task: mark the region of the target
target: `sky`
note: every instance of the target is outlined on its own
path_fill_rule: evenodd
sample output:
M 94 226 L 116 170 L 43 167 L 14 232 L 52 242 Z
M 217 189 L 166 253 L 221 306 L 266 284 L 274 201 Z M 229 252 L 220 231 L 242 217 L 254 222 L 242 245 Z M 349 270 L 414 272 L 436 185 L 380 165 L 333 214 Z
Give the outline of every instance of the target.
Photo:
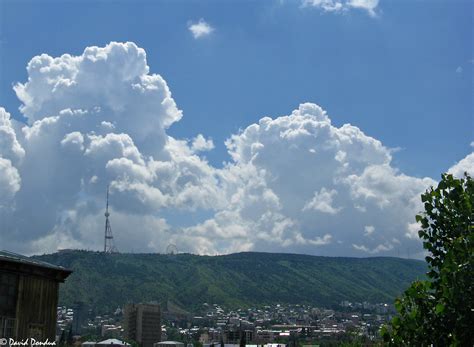
M 64 248 L 103 249 L 105 190 L 110 185 L 111 224 L 117 249 L 124 252 L 164 252 L 168 244 L 175 244 L 180 251 L 201 254 L 220 254 L 243 251 L 287 252 L 331 256 L 423 256 L 414 216 L 422 210 L 420 194 L 439 180 L 441 173 L 448 171 L 459 176 L 465 171 L 474 173 L 473 68 L 473 3 L 469 1 L 308 0 L 224 1 L 0 1 L 0 248 L 27 254 L 48 253 Z

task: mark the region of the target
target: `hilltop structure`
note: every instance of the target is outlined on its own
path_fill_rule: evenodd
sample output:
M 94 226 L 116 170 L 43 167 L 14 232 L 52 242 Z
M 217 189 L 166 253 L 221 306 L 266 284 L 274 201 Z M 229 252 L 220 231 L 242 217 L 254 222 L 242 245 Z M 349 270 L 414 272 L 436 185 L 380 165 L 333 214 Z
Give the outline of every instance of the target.
M 113 253 L 117 252 L 117 250 L 114 244 L 113 236 L 111 227 L 109 219 L 110 214 L 108 210 L 109 202 L 109 186 L 107 186 L 106 201 L 106 210 L 104 215 L 106 219 L 105 223 L 104 240 L 104 253 Z

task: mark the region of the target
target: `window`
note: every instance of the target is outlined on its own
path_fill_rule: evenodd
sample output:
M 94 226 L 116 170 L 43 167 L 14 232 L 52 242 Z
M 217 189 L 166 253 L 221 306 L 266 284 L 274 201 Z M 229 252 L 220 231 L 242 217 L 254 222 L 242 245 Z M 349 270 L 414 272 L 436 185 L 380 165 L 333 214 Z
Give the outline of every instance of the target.
M 7 338 L 14 337 L 14 333 L 15 325 L 16 320 L 13 318 L 5 317 L 1 317 L 0 315 L 0 338 Z

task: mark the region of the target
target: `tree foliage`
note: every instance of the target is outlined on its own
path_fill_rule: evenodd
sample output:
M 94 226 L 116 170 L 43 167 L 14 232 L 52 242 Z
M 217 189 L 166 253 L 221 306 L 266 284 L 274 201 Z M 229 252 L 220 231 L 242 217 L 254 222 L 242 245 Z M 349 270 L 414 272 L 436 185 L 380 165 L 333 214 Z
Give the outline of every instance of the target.
M 444 174 L 437 188 L 431 188 L 421 196 L 425 211 L 416 217 L 417 222 L 422 226 L 419 235 L 429 255 L 425 258 L 428 264 L 428 281 L 415 281 L 395 303 L 398 314 L 387 327 L 382 328 L 382 334 L 386 342 L 393 345 L 401 345 L 424 346 L 432 344 L 436 346 L 472 346 L 474 342 L 474 203 L 474 180 L 466 174 L 464 178 L 458 179 L 449 174 Z
M 252 253 L 241 253 L 222 256 L 202 256 L 186 254 L 178 254 L 172 257 L 159 254 L 106 254 L 99 252 L 75 251 L 65 251 L 33 258 L 72 269 L 73 273 L 60 287 L 59 303 L 69 307 L 79 300 L 83 302 L 97 314 L 111 312 L 129 302 L 170 301 L 188 311 L 198 311 L 204 302 L 213 302 L 229 308 L 239 308 L 278 303 L 309 304 L 328 307 L 339 304 L 343 300 L 354 302 L 391 302 L 414 280 L 426 272 L 426 263 L 422 261 L 392 258 L 360 258 L 322 257 L 292 254 Z

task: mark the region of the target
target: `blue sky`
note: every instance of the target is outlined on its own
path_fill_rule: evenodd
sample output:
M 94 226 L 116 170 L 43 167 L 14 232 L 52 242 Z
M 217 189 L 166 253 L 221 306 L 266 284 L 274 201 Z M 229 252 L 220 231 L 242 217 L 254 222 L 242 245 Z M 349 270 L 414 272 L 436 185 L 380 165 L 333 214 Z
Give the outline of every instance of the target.
M 43 53 L 55 56 L 65 53 L 80 54 L 86 46 L 107 44 L 111 41 L 132 41 L 146 50 L 151 71 L 159 73 L 167 80 L 177 104 L 184 112 L 184 119 L 170 129 L 170 133 L 182 137 L 193 137 L 198 131 L 213 138 L 217 149 L 206 156 L 216 165 L 228 160 L 223 141 L 231 134 L 266 115 L 276 116 L 286 114 L 302 102 L 316 102 L 330 113 L 334 124 L 352 123 L 382 141 L 388 147 L 401 149 L 394 157 L 394 165 L 410 175 L 436 177 L 469 152 L 474 132 L 472 91 L 474 58 L 472 22 L 473 5 L 472 1 L 380 1 L 375 19 L 361 9 L 341 14 L 326 12 L 316 8 L 304 8 L 296 1 L 9 1 L 1 2 L 1 70 L 0 103 L 16 117 L 20 117 L 17 109 L 20 104 L 12 89 L 12 84 L 26 80 L 26 64 L 35 55 Z M 209 37 L 195 41 L 187 28 L 189 21 L 198 21 L 201 17 L 216 29 Z M 455 73 L 459 66 L 463 72 Z
M 473 1 L 304 0 L 232 1 L 23 1 L 0 0 L 0 136 L 0 196 L 0 240 L 9 244 L 12 250 L 31 254 L 65 248 L 102 249 L 103 191 L 110 184 L 113 227 L 121 251 L 163 251 L 171 241 L 190 253 L 211 254 L 250 250 L 361 256 L 410 254 L 416 257 L 424 256 L 413 216 L 421 210 L 420 193 L 436 182 L 442 172 L 474 172 L 473 33 Z M 190 29 L 195 24 L 203 30 L 198 38 Z

